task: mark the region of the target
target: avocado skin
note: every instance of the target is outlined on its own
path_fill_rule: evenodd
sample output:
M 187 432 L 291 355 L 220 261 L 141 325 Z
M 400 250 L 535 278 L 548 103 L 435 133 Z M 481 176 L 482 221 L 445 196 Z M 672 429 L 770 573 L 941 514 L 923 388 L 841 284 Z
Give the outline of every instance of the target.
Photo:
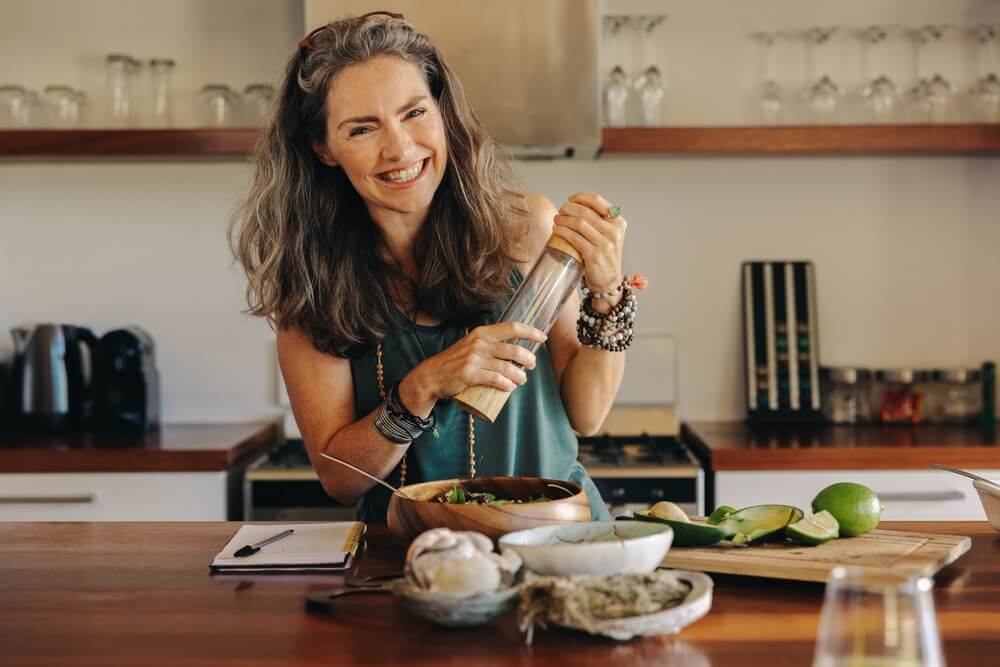
M 660 518 L 649 515 L 648 511 L 634 511 L 634 517 L 639 520 L 651 522 L 664 523 L 670 525 L 674 532 L 674 538 L 672 546 L 679 547 L 692 547 L 709 546 L 719 542 L 727 537 L 727 532 L 722 527 L 693 522 L 682 522 Z

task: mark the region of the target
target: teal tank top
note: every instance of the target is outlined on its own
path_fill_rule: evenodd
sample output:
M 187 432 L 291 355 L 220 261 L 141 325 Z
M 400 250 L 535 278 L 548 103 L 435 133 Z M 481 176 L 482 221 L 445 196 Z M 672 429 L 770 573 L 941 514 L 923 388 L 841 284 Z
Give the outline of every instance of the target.
M 534 476 L 570 481 L 579 485 L 587 492 L 593 520 L 606 520 L 612 518 L 598 490 L 577 459 L 578 443 L 565 410 L 546 344 L 536 351 L 536 368 L 527 373 L 527 382 L 516 389 L 493 424 L 476 420 L 476 476 Z M 437 403 L 437 437 L 432 433 L 424 433 L 412 443 L 407 454 L 407 484 L 434 480 L 468 477 L 467 414 L 452 400 Z M 398 311 L 393 312 L 399 326 L 381 345 L 385 387 L 391 387 L 425 358 L 442 351 L 464 336 L 464 327 L 458 323 L 447 322 L 432 326 L 416 325 Z M 356 415 L 359 419 L 374 410 L 381 401 L 377 388 L 374 349 L 351 358 Z M 360 500 L 356 510 L 359 520 L 375 524 L 385 524 L 390 491 L 376 484 Z M 386 480 L 394 485 L 400 485 L 400 469 L 398 465 Z M 506 305 L 506 299 L 494 310 L 492 321 L 496 321 Z M 523 278 L 515 269 L 514 288 Z

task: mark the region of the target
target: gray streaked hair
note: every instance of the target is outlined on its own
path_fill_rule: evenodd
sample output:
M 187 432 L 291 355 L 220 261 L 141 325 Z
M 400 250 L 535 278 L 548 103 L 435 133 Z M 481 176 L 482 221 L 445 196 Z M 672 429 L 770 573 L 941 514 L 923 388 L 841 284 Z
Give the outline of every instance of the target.
M 443 320 L 474 324 L 483 320 L 509 291 L 516 244 L 526 225 L 527 211 L 508 157 L 477 119 L 459 81 L 430 40 L 405 21 L 381 14 L 334 21 L 313 32 L 288 62 L 272 113 L 256 150 L 252 182 L 229 227 L 231 249 L 248 277 L 248 313 L 265 318 L 278 329 L 298 327 L 319 350 L 344 357 L 391 332 L 394 285 L 402 307 Z M 419 274 L 416 281 L 408 279 L 384 249 L 381 235 L 343 170 L 320 162 L 312 146 L 326 143 L 326 106 L 329 90 L 341 68 L 382 56 L 397 57 L 422 71 L 442 116 L 448 149 L 447 169 L 413 248 Z

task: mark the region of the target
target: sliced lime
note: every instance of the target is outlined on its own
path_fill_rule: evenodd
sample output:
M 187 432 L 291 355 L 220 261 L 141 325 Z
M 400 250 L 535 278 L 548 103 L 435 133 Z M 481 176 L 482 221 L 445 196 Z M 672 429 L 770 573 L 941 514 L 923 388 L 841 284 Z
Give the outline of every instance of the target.
M 786 527 L 786 535 L 793 540 L 804 545 L 814 546 L 822 544 L 838 537 L 839 533 L 839 524 L 832 514 L 826 511 L 821 511 L 808 518 L 804 518 Z

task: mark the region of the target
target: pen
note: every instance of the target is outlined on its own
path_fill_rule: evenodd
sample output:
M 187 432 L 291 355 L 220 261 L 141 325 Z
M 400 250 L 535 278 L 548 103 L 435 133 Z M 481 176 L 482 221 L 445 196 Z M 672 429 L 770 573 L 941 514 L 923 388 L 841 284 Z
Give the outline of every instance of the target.
M 265 546 L 290 535 L 295 531 L 292 529 L 288 529 L 254 544 L 243 546 L 234 553 L 234 557 L 240 558 L 249 556 L 259 551 L 261 547 Z

